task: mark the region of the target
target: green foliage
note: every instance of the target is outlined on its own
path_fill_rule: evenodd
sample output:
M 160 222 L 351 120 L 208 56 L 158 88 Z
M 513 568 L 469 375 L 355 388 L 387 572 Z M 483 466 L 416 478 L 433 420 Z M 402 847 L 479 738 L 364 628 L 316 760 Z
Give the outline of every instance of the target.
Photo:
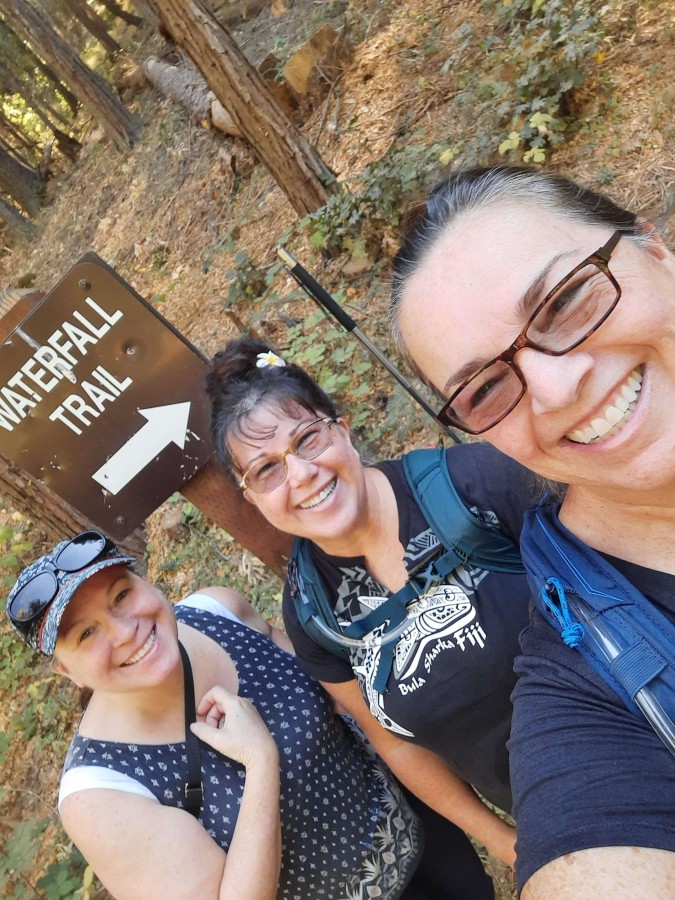
M 238 301 L 238 300 L 251 301 L 261 296 L 267 288 L 267 281 L 263 269 L 244 251 L 238 251 L 235 256 L 235 267 L 228 270 L 227 274 L 230 279 L 230 284 L 228 294 L 228 305 Z
M 38 880 L 36 887 L 44 893 L 46 900 L 88 900 L 91 895 L 90 889 L 93 881 L 93 872 L 77 849 L 73 846 L 72 850 L 66 858 L 55 861 L 50 864 L 44 876 Z
M 23 820 L 16 824 L 0 853 L 0 892 L 4 898 L 24 898 L 26 894 L 26 886 L 32 886 L 28 877 L 35 864 L 40 845 L 40 837 L 48 823 L 48 818 Z
M 413 197 L 422 193 L 435 166 L 448 164 L 454 156 L 455 148 L 437 144 L 429 147 L 412 142 L 399 149 L 393 149 L 382 158 L 366 166 L 360 175 L 345 180 L 340 187 L 318 211 L 307 216 L 300 222 L 300 228 L 309 232 L 312 245 L 330 256 L 346 252 L 356 259 L 369 258 L 376 261 L 382 254 L 382 239 L 385 232 L 398 226 L 402 215 Z
M 573 3 L 568 0 L 500 0 L 498 8 L 498 34 L 502 38 L 490 42 L 489 53 L 500 56 L 503 81 L 489 82 L 484 89 L 498 101 L 505 101 L 502 108 L 512 116 L 508 132 L 499 145 L 499 154 L 517 154 L 526 162 L 542 163 L 546 160 L 547 152 L 561 143 L 570 120 L 569 98 L 573 90 L 582 86 L 593 72 L 601 72 L 603 36 L 599 21 L 610 5 L 600 6 L 587 0 Z M 515 103 L 511 99 L 512 91 L 516 92 Z

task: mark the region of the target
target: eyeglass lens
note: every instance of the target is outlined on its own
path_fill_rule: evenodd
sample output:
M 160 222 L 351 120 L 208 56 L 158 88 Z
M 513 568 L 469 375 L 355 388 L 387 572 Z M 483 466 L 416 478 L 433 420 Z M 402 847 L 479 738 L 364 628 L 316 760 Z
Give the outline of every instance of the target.
M 272 490 L 285 480 L 287 471 L 285 457 L 288 453 L 292 453 L 302 459 L 309 460 L 313 459 L 326 450 L 332 443 L 332 438 L 330 430 L 330 421 L 319 420 L 308 425 L 296 435 L 285 454 L 263 460 L 252 468 L 245 476 L 246 484 L 253 490 L 260 493 L 265 493 Z
M 55 567 L 65 572 L 76 572 L 92 562 L 102 553 L 106 546 L 107 542 L 106 538 L 98 532 L 88 531 L 75 537 L 60 551 L 53 561 Z
M 592 262 L 577 269 L 553 291 L 525 331 L 526 345 L 553 355 L 563 355 L 582 343 L 609 315 L 619 299 L 620 291 L 610 275 Z M 513 365 L 499 359 L 481 371 L 457 392 L 440 414 L 439 419 L 448 424 L 454 424 L 474 433 L 485 431 L 497 424 L 519 401 L 526 387 Z
M 18 627 L 28 628 L 33 620 L 52 602 L 58 591 L 58 581 L 53 571 L 43 571 L 30 579 L 12 599 L 7 611 L 12 622 Z M 70 573 L 79 571 L 97 560 L 107 548 L 112 546 L 105 537 L 97 532 L 89 531 L 75 537 L 64 546 L 51 563 L 54 569 Z

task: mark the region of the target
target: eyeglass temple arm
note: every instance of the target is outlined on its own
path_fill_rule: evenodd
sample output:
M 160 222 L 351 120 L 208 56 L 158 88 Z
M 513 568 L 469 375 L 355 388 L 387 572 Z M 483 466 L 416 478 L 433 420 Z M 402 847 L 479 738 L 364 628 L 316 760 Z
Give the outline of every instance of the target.
M 335 300 L 285 248 L 278 246 L 277 254 L 295 280 L 311 298 L 317 302 L 333 316 L 348 332 L 352 333 L 368 350 L 394 377 L 398 382 L 428 415 L 433 419 L 436 426 L 440 426 L 449 437 L 457 444 L 463 443 L 462 439 L 447 427 L 438 422 L 435 412 L 416 389 L 411 385 L 403 375 L 363 333 L 356 323 Z
M 620 239 L 623 235 L 623 231 L 617 230 L 612 235 L 602 248 L 600 248 L 595 254 L 595 256 L 602 260 L 606 264 L 608 263 L 610 258 Z

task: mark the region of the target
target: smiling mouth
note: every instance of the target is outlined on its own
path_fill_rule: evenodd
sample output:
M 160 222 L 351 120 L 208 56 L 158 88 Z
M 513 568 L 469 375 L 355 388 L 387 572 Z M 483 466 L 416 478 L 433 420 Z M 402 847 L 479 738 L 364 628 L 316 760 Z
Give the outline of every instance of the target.
M 139 662 L 150 652 L 156 641 L 156 626 L 154 626 L 148 638 L 142 647 L 132 656 L 123 663 L 121 665 L 125 667 L 133 665 Z
M 603 416 L 592 419 L 589 425 L 566 434 L 566 438 L 572 442 L 585 444 L 599 443 L 611 437 L 619 431 L 626 425 L 637 405 L 643 379 L 642 368 L 638 368 L 633 371 L 620 389 L 612 402 L 605 410 Z
M 310 509 L 315 507 L 323 502 L 331 496 L 335 489 L 338 480 L 335 477 L 325 488 L 308 500 L 300 504 L 299 505 L 301 509 Z

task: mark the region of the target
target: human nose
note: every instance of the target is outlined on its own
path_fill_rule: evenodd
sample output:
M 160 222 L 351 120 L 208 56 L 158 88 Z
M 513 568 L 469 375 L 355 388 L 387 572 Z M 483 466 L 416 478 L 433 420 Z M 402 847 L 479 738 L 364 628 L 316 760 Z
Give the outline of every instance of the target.
M 525 381 L 533 415 L 539 415 L 568 408 L 578 401 L 585 380 L 593 367 L 593 359 L 587 352 L 573 352 L 560 356 L 551 356 L 535 349 L 526 347 L 519 351 L 515 361 Z
M 117 615 L 112 611 L 108 616 L 106 625 L 109 638 L 116 647 L 124 644 L 133 638 L 137 626 L 136 619 L 126 614 Z
M 290 451 L 285 457 L 284 461 L 286 468 L 286 477 L 290 485 L 293 487 L 306 483 L 314 474 L 316 470 L 316 465 L 313 460 L 304 459 Z

